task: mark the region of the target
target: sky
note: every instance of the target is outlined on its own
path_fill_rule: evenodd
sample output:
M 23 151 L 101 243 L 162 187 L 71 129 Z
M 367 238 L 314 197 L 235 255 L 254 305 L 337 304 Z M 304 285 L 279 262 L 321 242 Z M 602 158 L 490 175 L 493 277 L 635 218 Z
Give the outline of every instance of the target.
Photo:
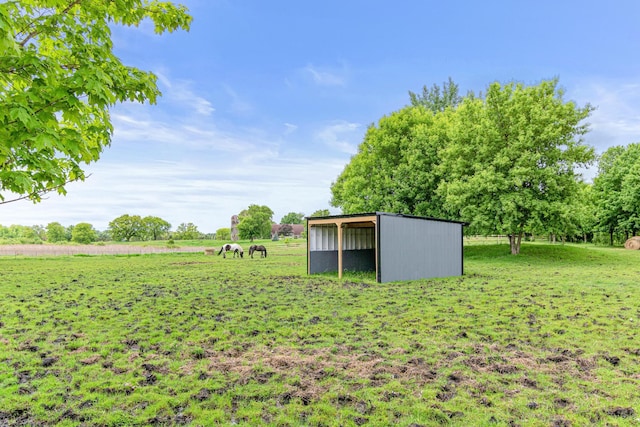
M 155 73 L 162 96 L 155 105 L 126 103 L 111 108 L 114 132 L 111 144 L 98 161 L 86 167 L 88 179 L 67 186 L 67 196 L 48 195 L 39 205 L 24 201 L 0 205 L 0 225 L 44 225 L 55 221 L 67 226 L 86 221 L 99 230 L 106 230 L 110 221 L 122 215 L 158 216 L 171 224 L 174 231 L 181 223 L 193 223 L 205 234 L 230 225 L 230 218 L 252 204 L 269 206 L 274 213 L 273 220 L 278 223 L 289 211 L 309 215 L 320 209 L 341 213 L 330 205 L 330 187 L 357 150 L 369 125 L 409 104 L 409 91 L 421 93 L 423 86 L 441 85 L 451 77 L 462 93 L 484 91 L 492 82 L 536 84 L 545 79 L 558 78 L 566 100 L 595 107 L 585 141 L 600 153 L 612 146 L 640 142 L 640 3 L 636 0 L 537 0 L 433 1 L 327 0 L 320 2 L 284 0 L 181 0 L 194 18 L 190 30 L 156 35 L 149 21 L 138 27 L 112 29 L 115 52 L 125 64 Z M 583 171 L 586 181 L 594 178 L 596 167 Z

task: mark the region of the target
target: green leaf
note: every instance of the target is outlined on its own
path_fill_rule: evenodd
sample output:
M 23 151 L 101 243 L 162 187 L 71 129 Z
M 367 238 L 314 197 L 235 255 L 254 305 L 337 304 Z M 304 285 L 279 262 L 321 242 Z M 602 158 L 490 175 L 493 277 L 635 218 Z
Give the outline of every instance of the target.
M 41 193 L 54 190 L 64 194 L 64 184 L 84 175 L 77 164 L 97 161 L 103 151 L 110 143 L 113 130 L 108 110 L 114 103 L 129 100 L 140 102 L 154 102 L 159 94 L 155 77 L 150 73 L 125 65 L 114 55 L 110 26 L 116 24 L 135 25 L 149 17 L 161 32 L 189 28 L 191 18 L 184 7 L 167 2 L 132 0 L 97 1 L 21 0 L 0 3 L 0 88 L 0 112 L 1 134 L 0 167 L 0 189 L 28 196 L 38 202 Z

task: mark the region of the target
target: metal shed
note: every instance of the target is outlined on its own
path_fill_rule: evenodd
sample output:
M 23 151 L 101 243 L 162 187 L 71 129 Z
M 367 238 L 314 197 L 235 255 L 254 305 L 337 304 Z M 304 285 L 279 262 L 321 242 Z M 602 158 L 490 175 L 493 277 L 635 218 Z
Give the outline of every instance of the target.
M 463 275 L 463 227 L 467 223 L 439 219 L 381 212 L 370 213 L 307 218 L 307 265 L 309 274 L 337 271 L 341 279 L 343 270 L 354 271 L 375 271 L 377 282 L 386 282 Z

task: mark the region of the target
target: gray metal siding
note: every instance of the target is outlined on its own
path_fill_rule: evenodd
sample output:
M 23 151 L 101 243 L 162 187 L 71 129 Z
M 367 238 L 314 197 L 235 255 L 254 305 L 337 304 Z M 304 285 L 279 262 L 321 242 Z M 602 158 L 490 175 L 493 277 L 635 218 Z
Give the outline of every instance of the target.
M 313 251 L 309 252 L 309 273 L 312 274 L 328 272 L 336 272 L 338 269 L 338 250 L 332 251 Z
M 387 215 L 380 215 L 378 219 L 379 223 L 379 270 L 380 282 L 385 282 L 462 275 L 462 224 L 449 222 Z
M 376 266 L 375 257 L 375 249 L 366 249 L 362 250 L 347 250 L 343 251 L 343 271 L 360 271 L 364 272 L 375 271 Z

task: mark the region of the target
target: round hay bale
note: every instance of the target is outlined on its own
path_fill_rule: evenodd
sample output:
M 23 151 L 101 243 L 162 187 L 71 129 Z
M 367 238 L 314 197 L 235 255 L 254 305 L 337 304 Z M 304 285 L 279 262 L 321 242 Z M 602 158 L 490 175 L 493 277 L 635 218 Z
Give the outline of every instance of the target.
M 626 249 L 635 250 L 640 250 L 640 236 L 636 236 L 629 238 L 625 243 L 625 245 L 624 245 Z

